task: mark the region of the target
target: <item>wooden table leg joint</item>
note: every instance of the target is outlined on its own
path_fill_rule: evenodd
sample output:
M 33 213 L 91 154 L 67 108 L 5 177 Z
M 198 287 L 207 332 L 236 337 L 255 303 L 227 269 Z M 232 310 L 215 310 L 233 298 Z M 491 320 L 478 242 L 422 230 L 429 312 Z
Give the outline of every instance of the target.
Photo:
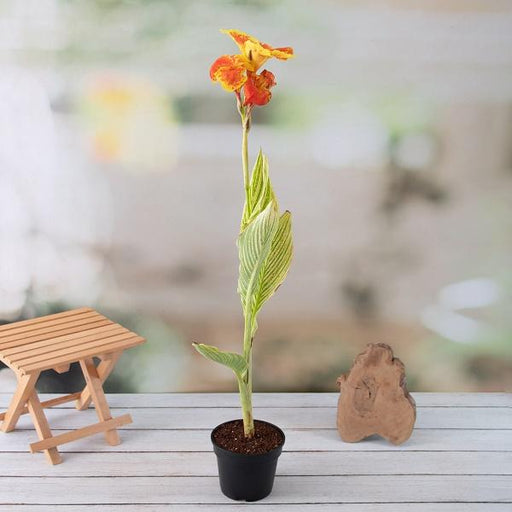
M 68 372 L 70 368 L 70 364 L 68 363 L 69 364 L 60 365 L 55 367 L 54 370 L 58 373 L 60 374 Z
M 96 367 L 92 358 L 84 359 L 79 361 L 86 381 L 90 396 L 94 404 L 100 422 L 104 422 L 109 420 L 112 418 L 108 404 L 102 386 L 103 382 L 99 374 L 98 368 Z M 116 429 L 105 430 L 105 438 L 108 444 L 114 446 L 120 444 L 120 438 Z
M 28 408 L 37 433 L 41 440 L 52 438 L 52 434 L 42 406 L 36 391 L 34 389 L 28 401 Z M 61 463 L 62 461 L 61 457 L 56 447 L 51 447 L 44 450 L 47 460 L 53 465 Z
M 40 374 L 38 373 L 27 375 L 22 375 L 18 374 L 18 386 L 7 410 L 3 415 L 3 421 L 0 430 L 6 433 L 12 431 L 15 427 L 20 416 L 23 412 L 30 397 L 35 389 L 35 385 Z
M 41 402 L 41 406 L 44 408 L 49 408 L 78 399 L 82 392 L 78 392 L 72 394 L 66 395 Z M 26 404 L 19 415 L 23 415 L 28 413 L 28 407 Z M 0 421 L 4 420 L 6 416 L 7 412 L 3 412 L 5 413 L 0 413 Z
M 107 355 L 109 356 L 103 355 L 99 357 L 101 357 L 101 361 L 97 368 L 96 367 L 97 373 L 102 385 L 113 370 L 117 362 L 121 355 L 121 352 L 118 352 Z M 76 405 L 76 410 L 86 410 L 90 406 L 92 399 L 91 393 L 88 385 L 86 385 L 80 396 L 77 400 Z

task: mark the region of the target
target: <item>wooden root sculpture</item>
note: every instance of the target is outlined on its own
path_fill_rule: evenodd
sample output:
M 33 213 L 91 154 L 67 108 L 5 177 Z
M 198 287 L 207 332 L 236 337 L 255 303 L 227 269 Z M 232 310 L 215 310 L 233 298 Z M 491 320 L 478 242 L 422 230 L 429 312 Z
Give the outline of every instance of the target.
M 411 436 L 416 417 L 415 403 L 406 387 L 405 369 L 403 363 L 397 358 L 393 357 L 393 352 L 390 346 L 380 343 L 368 345 L 365 351 L 357 356 L 348 374 L 341 375 L 337 381 L 340 387 L 340 395 L 338 403 L 337 425 L 340 436 L 345 442 L 356 442 L 372 435 L 377 434 L 396 445 L 403 443 Z

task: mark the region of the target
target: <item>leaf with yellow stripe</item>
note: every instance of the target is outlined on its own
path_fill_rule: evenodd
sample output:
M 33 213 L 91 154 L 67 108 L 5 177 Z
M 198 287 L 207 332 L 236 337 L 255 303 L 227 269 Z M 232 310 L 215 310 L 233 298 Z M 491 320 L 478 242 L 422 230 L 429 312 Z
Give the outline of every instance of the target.
M 276 210 L 278 207 L 277 202 L 269 176 L 268 167 L 268 159 L 260 149 L 253 169 L 250 182 L 248 198 L 245 203 L 241 224 L 241 232 L 267 207 L 270 202 L 275 202 Z
M 270 252 L 261 271 L 259 285 L 255 291 L 254 306 L 254 314 L 255 316 L 262 306 L 275 292 L 285 279 L 291 264 L 293 253 L 293 247 L 291 223 L 291 212 L 285 211 L 279 220 L 278 228 L 273 239 Z
M 271 250 L 274 237 L 279 227 L 279 217 L 276 208 L 275 202 L 270 202 L 266 208 L 250 223 L 240 235 L 237 243 L 239 250 L 239 257 L 240 263 L 239 272 L 238 291 L 240 295 L 243 309 L 245 314 L 253 317 L 255 299 L 261 279 L 261 271 Z
M 221 364 L 233 370 L 238 376 L 242 376 L 247 371 L 247 362 L 240 354 L 222 351 L 216 347 L 204 344 L 193 343 L 194 348 L 202 355 L 206 358 Z

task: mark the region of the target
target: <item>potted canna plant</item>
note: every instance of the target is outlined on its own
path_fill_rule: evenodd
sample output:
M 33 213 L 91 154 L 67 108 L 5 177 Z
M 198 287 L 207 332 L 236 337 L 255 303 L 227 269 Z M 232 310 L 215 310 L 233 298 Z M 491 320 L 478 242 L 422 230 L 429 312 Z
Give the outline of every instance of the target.
M 196 350 L 205 357 L 232 369 L 238 384 L 243 419 L 230 421 L 219 425 L 212 431 L 211 438 L 218 463 L 221 490 L 228 497 L 238 500 L 255 501 L 263 498 L 271 492 L 278 458 L 285 440 L 284 434 L 280 428 L 267 422 L 254 419 L 252 403 L 252 352 L 258 314 L 264 304 L 284 281 L 290 266 L 293 252 L 290 211 L 280 214 L 277 200 L 269 177 L 268 160 L 261 150 L 250 173 L 248 159 L 248 136 L 251 126 L 251 115 L 255 107 L 266 105 L 272 97 L 271 88 L 276 84 L 274 74 L 267 70 L 260 70 L 264 63 L 271 58 L 287 60 L 294 56 L 291 47 L 274 48 L 238 30 L 221 30 L 231 37 L 241 50 L 238 55 L 223 55 L 214 62 L 210 69 L 210 76 L 213 81 L 220 83 L 225 90 L 234 94 L 242 125 L 242 165 L 245 200 L 237 243 L 240 261 L 238 287 L 244 319 L 243 347 L 241 353 L 226 352 L 212 346 L 199 343 L 193 343 Z

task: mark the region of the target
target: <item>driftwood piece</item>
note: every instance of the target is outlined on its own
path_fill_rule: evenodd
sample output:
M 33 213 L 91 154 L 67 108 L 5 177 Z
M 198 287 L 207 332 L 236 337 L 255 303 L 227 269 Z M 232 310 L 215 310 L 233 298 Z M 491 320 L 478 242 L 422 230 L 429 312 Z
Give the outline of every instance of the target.
M 357 356 L 348 374 L 341 375 L 337 381 L 340 387 L 340 395 L 338 403 L 337 425 L 340 436 L 345 442 L 356 442 L 372 435 L 377 434 L 396 445 L 403 443 L 409 438 L 412 432 L 416 417 L 416 409 L 414 400 L 409 393 L 406 387 L 405 368 L 400 359 L 393 357 L 393 352 L 390 346 L 380 343 L 368 345 L 365 351 Z

